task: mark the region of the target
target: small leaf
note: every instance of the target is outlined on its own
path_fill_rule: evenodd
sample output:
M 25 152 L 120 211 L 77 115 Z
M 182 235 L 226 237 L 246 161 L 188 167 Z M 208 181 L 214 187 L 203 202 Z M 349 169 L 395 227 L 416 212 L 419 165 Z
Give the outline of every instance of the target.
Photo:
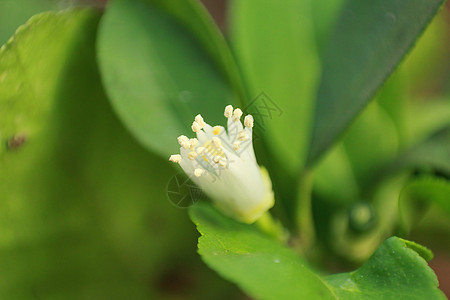
M 326 277 L 326 281 L 333 289 L 336 295 L 340 299 L 425 299 L 446 299 L 444 295 L 438 288 L 438 281 L 435 274 L 427 265 L 425 259 L 432 259 L 431 251 L 418 244 L 395 237 L 391 237 L 382 244 L 371 257 L 362 267 L 355 271 L 347 273 L 337 274 Z
M 137 139 L 147 147 L 163 157 L 178 151 L 179 147 L 175 137 L 188 133 L 194 117 L 200 113 L 204 115 L 207 122 L 214 124 L 224 124 L 223 108 L 228 104 L 237 102 L 237 96 L 231 89 L 227 80 L 217 68 L 215 62 L 194 34 L 176 18 L 151 0 L 113 0 L 109 4 L 99 30 L 98 57 L 104 85 L 115 110 L 126 126 Z M 198 19 L 198 26 L 204 30 L 208 30 L 208 23 L 202 23 L 202 19 Z M 188 4 L 179 7 L 187 9 Z
M 355 117 L 373 97 L 383 83 L 410 49 L 428 24 L 444 1 L 440 0 L 384 0 L 368 1 L 350 0 L 344 8 L 333 34 L 324 53 L 322 78 L 318 93 L 312 139 L 307 163 L 312 164 L 330 147 L 349 125 Z
M 202 235 L 199 239 L 199 252 L 206 264 L 230 281 L 234 282 L 253 297 L 261 299 L 336 299 L 318 275 L 311 271 L 301 259 L 295 253 L 257 231 L 253 226 L 239 223 L 220 214 L 210 204 L 200 203 L 190 208 L 190 215 Z

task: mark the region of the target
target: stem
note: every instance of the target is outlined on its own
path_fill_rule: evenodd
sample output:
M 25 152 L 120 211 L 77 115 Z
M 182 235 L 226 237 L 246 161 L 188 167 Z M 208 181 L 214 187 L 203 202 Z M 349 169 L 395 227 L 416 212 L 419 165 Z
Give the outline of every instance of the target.
M 279 221 L 275 220 L 268 210 L 267 212 L 262 215 L 255 223 L 256 226 L 263 232 L 269 236 L 277 240 L 282 243 L 286 243 L 288 239 L 289 236 L 287 231 L 282 225 Z

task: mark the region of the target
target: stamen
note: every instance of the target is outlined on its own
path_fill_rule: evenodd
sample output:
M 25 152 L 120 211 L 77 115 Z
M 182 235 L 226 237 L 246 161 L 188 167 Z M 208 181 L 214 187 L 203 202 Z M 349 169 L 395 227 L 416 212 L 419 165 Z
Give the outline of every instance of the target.
M 213 143 L 215 147 L 220 148 L 222 147 L 222 144 L 219 138 L 215 137 L 212 138 L 212 143 Z
M 193 160 L 199 155 L 195 152 L 193 151 L 188 153 L 188 158 L 191 160 Z
M 233 121 L 239 121 L 241 116 L 242 116 L 243 113 L 241 109 L 237 108 L 234 110 L 233 117 Z
M 197 169 L 194 170 L 194 175 L 197 177 L 201 177 L 205 172 L 205 170 L 197 168 Z
M 196 138 L 192 138 L 189 140 L 190 146 L 190 150 L 194 151 L 197 144 L 198 144 L 198 140 Z
M 219 163 L 219 165 L 223 167 L 227 166 L 227 160 L 223 158 L 221 158 L 218 163 Z
M 177 154 L 173 155 L 171 155 L 169 159 L 169 161 L 173 162 L 174 163 L 180 163 L 182 158 L 181 155 Z
M 206 124 L 204 121 L 203 116 L 202 118 L 201 114 L 198 114 L 195 118 L 195 122 L 197 122 L 200 126 L 200 128 L 204 128 Z
M 195 121 L 192 124 L 191 129 L 194 130 L 192 131 L 196 133 L 200 131 L 201 129 L 201 127 L 199 123 Z
M 212 131 L 214 135 L 219 135 L 221 130 L 220 126 L 214 126 Z
M 240 142 L 237 141 L 233 143 L 233 149 L 236 151 L 240 149 Z
M 215 156 L 213 159 L 213 160 L 215 163 L 219 163 L 221 161 L 221 157 L 219 156 Z
M 197 154 L 202 155 L 203 155 L 206 150 L 206 148 L 204 147 L 198 147 L 196 150 Z
M 225 107 L 225 109 L 224 116 L 228 118 L 231 118 L 233 113 L 233 109 L 232 105 L 229 105 Z
M 181 146 L 183 142 L 186 142 L 190 140 L 185 136 L 183 135 L 180 135 L 177 139 L 178 142 Z
M 247 115 L 244 120 L 244 123 L 245 127 L 250 128 L 252 128 L 254 125 L 254 120 L 252 116 L 253 115 Z
M 244 130 L 242 131 L 238 134 L 238 140 L 241 141 L 245 141 L 247 138 L 246 132 Z

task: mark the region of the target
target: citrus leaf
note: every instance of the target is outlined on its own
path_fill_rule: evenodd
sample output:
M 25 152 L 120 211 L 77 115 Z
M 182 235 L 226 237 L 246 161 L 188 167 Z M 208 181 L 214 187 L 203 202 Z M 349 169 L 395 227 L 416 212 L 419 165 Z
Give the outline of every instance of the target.
M 281 165 L 283 169 L 291 175 L 297 175 L 304 163 L 310 138 L 311 124 L 314 106 L 314 100 L 319 71 L 319 60 L 316 48 L 311 4 L 307 1 L 293 0 L 282 4 L 278 1 L 273 0 L 267 1 L 249 0 L 243 1 L 236 0 L 231 2 L 230 16 L 230 38 L 250 89 L 252 99 L 247 99 L 246 110 L 254 116 L 259 130 L 265 138 L 267 146 L 277 162 L 275 165 Z
M 226 78 L 216 66 L 217 65 L 193 33 L 179 20 L 151 0 L 114 0 L 109 3 L 104 17 L 100 25 L 98 47 L 98 58 L 104 86 L 116 112 L 133 135 L 146 147 L 164 157 L 178 151 L 179 147 L 176 141 L 177 136 L 188 133 L 194 117 L 199 113 L 203 114 L 208 122 L 214 124 L 224 124 L 223 109 L 226 105 L 237 101 L 237 96 L 231 89 Z M 208 24 L 198 23 L 205 31 Z M 185 8 L 189 6 L 185 4 L 179 8 Z
M 308 164 L 312 164 L 330 147 L 349 125 L 354 118 L 367 104 L 409 50 L 431 20 L 444 0 L 380 0 L 363 2 L 356 0 L 350 0 L 344 8 L 326 49 L 324 53 L 322 78 L 318 93 L 312 138 L 308 158 Z
M 410 299 L 446 299 L 443 293 L 438 288 L 438 281 L 432 269 L 428 267 L 426 260 L 432 259 L 432 254 L 430 250 L 413 242 L 404 240 L 396 237 L 391 237 L 385 241 L 362 267 L 353 272 L 330 275 L 325 278 L 328 284 L 333 287 L 335 293 L 339 299 Z
M 336 299 L 319 276 L 309 269 L 300 257 L 274 240 L 263 235 L 250 225 L 239 223 L 222 215 L 210 205 L 205 203 L 200 203 L 190 208 L 190 216 L 202 236 L 199 239 L 199 252 L 206 264 L 216 271 L 225 278 L 237 284 L 250 295 L 258 299 Z

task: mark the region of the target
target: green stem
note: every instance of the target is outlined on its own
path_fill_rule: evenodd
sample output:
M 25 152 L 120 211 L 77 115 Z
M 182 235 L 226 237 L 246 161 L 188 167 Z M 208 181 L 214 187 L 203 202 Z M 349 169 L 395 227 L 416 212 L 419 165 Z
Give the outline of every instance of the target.
M 263 232 L 269 236 L 277 240 L 282 243 L 286 243 L 288 239 L 288 233 L 286 229 L 282 226 L 281 222 L 278 221 L 274 219 L 272 215 L 268 211 L 262 215 L 255 223 L 256 226 Z

